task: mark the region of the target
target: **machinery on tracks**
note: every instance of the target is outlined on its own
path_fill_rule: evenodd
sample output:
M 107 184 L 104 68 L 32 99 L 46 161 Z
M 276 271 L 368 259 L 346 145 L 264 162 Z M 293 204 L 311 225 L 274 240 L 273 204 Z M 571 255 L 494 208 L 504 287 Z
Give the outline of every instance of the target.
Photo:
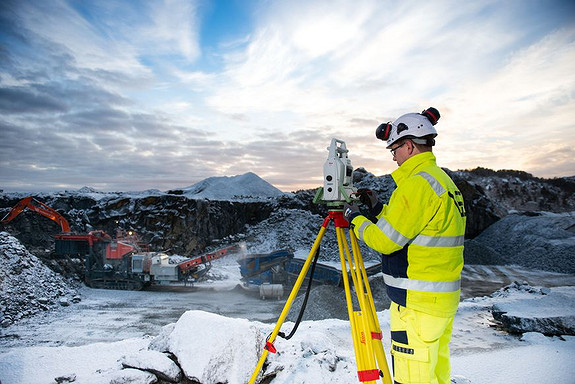
M 62 232 L 55 235 L 55 257 L 78 258 L 84 261 L 84 278 L 86 285 L 95 288 L 127 290 L 140 290 L 151 285 L 186 285 L 191 284 L 209 271 L 212 261 L 238 251 L 240 245 L 231 245 L 202 255 L 190 257 L 176 256 L 171 256 L 163 252 L 150 252 L 147 246 L 134 231 L 118 230 L 114 239 L 103 230 L 97 230 L 84 234 L 72 233 L 70 225 L 65 217 L 52 208 L 30 196 L 19 201 L 4 217 L 1 222 L 6 224 L 16 218 L 19 214 L 28 209 L 52 220 L 60 224 Z

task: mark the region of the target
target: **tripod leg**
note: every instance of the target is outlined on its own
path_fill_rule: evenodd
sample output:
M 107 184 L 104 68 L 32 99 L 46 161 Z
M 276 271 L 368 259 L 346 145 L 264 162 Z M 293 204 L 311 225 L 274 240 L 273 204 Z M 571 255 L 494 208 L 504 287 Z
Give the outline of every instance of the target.
M 346 259 L 344 252 L 344 245 L 345 239 L 339 229 L 341 229 L 336 227 L 336 232 L 338 243 L 339 252 L 342 271 L 342 277 L 344 285 L 344 288 L 348 313 L 349 318 L 352 331 L 352 336 L 354 349 L 356 357 L 358 354 L 358 344 L 357 335 L 355 331 L 356 327 L 355 324 L 356 320 L 354 314 L 349 281 L 348 275 L 347 271 L 348 271 Z
M 268 339 L 265 347 L 253 373 L 248 383 L 249 384 L 254 384 L 263 366 L 268 354 L 270 346 L 273 347 L 273 344 L 288 314 L 292 304 L 303 282 L 320 244 L 329 223 L 329 219 L 325 219 L 323 225 L 319 232 L 307 258 L 287 300 L 274 329 Z
M 352 249 L 356 266 L 361 273 L 361 279 L 364 281 L 365 291 L 360 293 L 365 297 L 363 301 L 366 306 L 361 308 L 369 321 L 369 326 L 373 339 L 373 349 L 377 362 L 379 368 L 383 374 L 382 380 L 383 384 L 391 384 L 392 382 L 382 342 L 382 334 L 379 322 L 377 316 L 372 294 L 360 250 L 358 241 L 352 230 L 350 234 Z
M 372 383 L 379 379 L 379 374 L 373 354 L 372 340 L 369 320 L 362 307 L 365 307 L 363 295 L 360 296 L 361 282 L 358 278 L 362 275 L 357 270 L 357 265 L 354 265 L 345 236 L 344 229 L 340 227 L 336 227 L 340 257 L 342 265 L 342 272 L 348 309 L 348 313 L 350 317 L 350 323 L 358 373 L 358 377 L 361 382 Z M 360 306 L 360 311 L 353 311 L 351 295 L 351 291 L 347 274 L 347 264 L 349 264 L 351 274 Z

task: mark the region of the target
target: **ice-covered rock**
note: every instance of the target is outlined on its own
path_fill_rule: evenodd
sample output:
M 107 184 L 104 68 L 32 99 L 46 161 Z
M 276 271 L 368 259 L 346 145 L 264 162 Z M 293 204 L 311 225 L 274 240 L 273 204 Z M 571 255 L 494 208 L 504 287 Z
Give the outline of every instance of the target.
M 536 289 L 528 290 L 526 285 L 517 287 L 523 287 L 524 291 L 529 293 L 528 297 L 512 301 L 507 301 L 493 305 L 492 312 L 493 317 L 502 324 L 503 328 L 509 332 L 514 333 L 536 332 L 548 335 L 575 335 L 575 293 L 571 290 L 565 287 L 558 287 L 547 290 L 548 294 Z
M 150 372 L 157 376 L 159 379 L 174 383 L 180 382 L 182 374 L 180 369 L 175 362 L 163 353 L 152 350 L 143 350 L 135 354 L 123 357 L 121 362 L 124 367 L 128 368 L 132 368 L 144 371 Z
M 68 298 L 64 297 L 63 297 L 59 299 L 59 304 L 64 307 L 70 306 L 70 302 Z
M 106 382 L 112 384 L 152 384 L 158 382 L 157 378 L 154 374 L 140 370 L 136 369 L 132 369 L 128 368 L 120 371 L 117 371 L 110 375 L 106 378 Z
M 149 349 L 152 350 L 162 352 L 169 352 L 169 336 L 174 329 L 176 323 L 171 323 L 162 327 L 160 332 L 157 337 L 152 340 L 149 345 Z
M 59 376 L 54 379 L 55 382 L 59 384 L 70 383 L 75 382 L 77 377 L 76 374 L 72 374 L 74 373 L 66 375 Z
M 472 384 L 471 380 L 468 379 L 463 376 L 459 375 L 456 375 L 451 378 L 451 383 L 454 384 Z
M 264 343 L 263 335 L 253 322 L 243 319 L 233 319 L 201 311 L 193 310 L 183 314 L 170 332 L 163 332 L 158 338 L 166 339 L 152 341 L 157 345 L 166 345 L 171 353 L 175 355 L 187 379 L 197 381 L 203 384 L 230 383 L 240 383 L 248 381 L 261 354 Z

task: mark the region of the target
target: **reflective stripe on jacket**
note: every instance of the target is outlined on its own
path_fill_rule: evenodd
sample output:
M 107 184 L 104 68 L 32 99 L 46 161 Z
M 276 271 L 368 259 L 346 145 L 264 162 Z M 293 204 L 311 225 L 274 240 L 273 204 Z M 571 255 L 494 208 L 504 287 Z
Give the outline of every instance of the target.
M 397 186 L 388 203 L 377 216 L 378 220 L 375 224 L 363 216 L 358 216 L 351 221 L 356 235 L 370 247 L 382 253 L 382 269 L 389 297 L 400 305 L 437 316 L 451 316 L 455 314 L 459 302 L 460 290 L 460 276 L 463 265 L 463 248 L 466 218 L 461 194 L 449 176 L 436 165 L 436 159 L 432 152 L 425 152 L 414 156 L 406 161 L 392 174 Z

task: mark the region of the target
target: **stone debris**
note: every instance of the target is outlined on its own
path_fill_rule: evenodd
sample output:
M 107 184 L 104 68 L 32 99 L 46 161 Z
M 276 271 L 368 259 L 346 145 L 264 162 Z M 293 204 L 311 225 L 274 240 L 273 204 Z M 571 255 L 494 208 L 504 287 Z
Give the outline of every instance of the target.
M 61 306 L 68 306 L 73 302 L 79 302 L 81 299 L 74 287 L 74 283 L 49 269 L 42 261 L 32 254 L 14 237 L 5 232 L 0 232 L 0 323 L 1 327 L 7 327 L 23 319 L 41 312 L 57 308 Z
M 312 320 L 335 319 L 348 320 L 349 318 L 345 293 L 343 288 L 330 285 L 314 285 L 311 290 L 302 319 L 303 321 Z M 390 301 L 385 290 L 385 285 L 381 274 L 377 274 L 369 278 L 370 287 L 376 311 L 381 311 L 390 307 Z M 298 316 L 304 300 L 303 287 L 299 294 L 294 300 L 291 308 L 285 320 L 295 322 Z M 352 292 L 352 302 L 354 306 L 354 310 L 358 310 L 359 306 L 355 292 Z M 307 283 L 303 284 L 307 287 Z

